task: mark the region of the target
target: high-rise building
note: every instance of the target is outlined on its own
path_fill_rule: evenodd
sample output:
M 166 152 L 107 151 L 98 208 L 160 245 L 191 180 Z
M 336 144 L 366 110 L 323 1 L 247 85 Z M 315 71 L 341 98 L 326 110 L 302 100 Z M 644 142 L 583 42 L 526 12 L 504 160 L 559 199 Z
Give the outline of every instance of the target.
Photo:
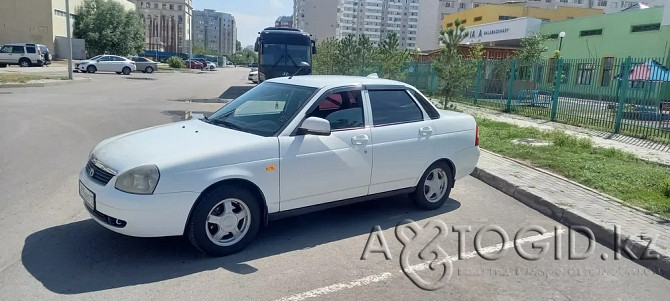
M 293 16 L 280 16 L 275 22 L 275 27 L 284 28 L 292 28 L 293 26 Z
M 151 50 L 188 53 L 191 46 L 191 30 L 192 8 L 192 0 L 149 0 L 145 1 L 135 0 L 130 0 L 136 4 L 137 9 L 140 14 L 146 28 L 145 39 L 146 49 Z
M 438 17 L 438 2 L 434 0 L 338 0 L 331 1 L 310 0 L 294 0 L 294 26 L 312 34 L 318 40 L 333 37 L 338 39 L 351 34 L 368 36 L 374 44 L 383 41 L 388 33 L 395 32 L 398 36 L 400 47 L 408 49 L 421 48 L 437 48 L 437 43 L 440 21 Z
M 293 27 L 300 29 L 310 34 L 317 42 L 330 38 L 334 38 L 336 33 L 336 29 L 338 22 L 338 5 L 341 0 L 294 0 L 294 4 Z
M 215 51 L 220 55 L 230 55 L 234 54 L 236 50 L 237 34 L 237 30 L 235 18 L 231 14 L 219 12 L 210 9 L 206 9 L 202 11 L 195 10 L 193 14 L 193 22 L 192 26 L 193 34 L 194 46 L 201 46 Z

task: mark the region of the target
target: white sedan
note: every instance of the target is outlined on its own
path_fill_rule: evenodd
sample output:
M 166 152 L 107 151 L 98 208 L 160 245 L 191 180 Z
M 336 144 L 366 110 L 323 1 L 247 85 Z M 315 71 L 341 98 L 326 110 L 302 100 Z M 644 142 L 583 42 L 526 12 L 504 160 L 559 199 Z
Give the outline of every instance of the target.
M 75 70 L 86 73 L 105 72 L 115 72 L 119 74 L 129 75 L 136 70 L 136 63 L 128 58 L 112 55 L 99 55 L 87 60 L 82 61 L 76 64 Z
M 79 192 L 93 219 L 106 228 L 129 236 L 148 237 L 186 235 L 197 249 L 213 255 L 221 256 L 239 251 L 252 241 L 261 227 L 270 220 L 389 195 L 408 194 L 419 208 L 438 209 L 448 200 L 454 181 L 474 171 L 480 154 L 478 128 L 473 117 L 460 113 L 438 110 L 415 87 L 399 82 L 374 78 L 335 76 L 297 76 L 272 79 L 262 83 L 220 109 L 208 118 L 194 119 L 144 129 L 104 140 L 92 149 L 86 167 L 82 169 L 79 178 Z

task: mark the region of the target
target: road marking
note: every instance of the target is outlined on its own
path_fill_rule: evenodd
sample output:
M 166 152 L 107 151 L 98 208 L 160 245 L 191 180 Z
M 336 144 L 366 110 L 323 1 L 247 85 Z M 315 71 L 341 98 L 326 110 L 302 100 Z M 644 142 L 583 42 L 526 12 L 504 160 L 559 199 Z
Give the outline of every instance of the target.
M 395 274 L 388 272 L 376 274 L 354 280 L 347 283 L 339 283 L 315 289 L 305 292 L 296 294 L 276 300 L 278 301 L 299 301 L 323 296 L 337 292 L 367 285 L 383 281 L 392 278 Z M 553 232 L 548 232 L 544 234 L 527 237 L 516 240 L 516 245 L 540 241 L 554 237 L 557 233 L 561 234 L 567 230 L 561 228 Z M 504 244 L 500 243 L 492 246 L 481 248 L 479 253 L 486 254 L 496 253 L 503 249 L 514 248 L 515 241 L 510 241 Z M 410 266 L 407 270 L 414 271 L 421 271 L 429 268 L 430 261 Z M 479 256 L 476 250 L 471 252 L 463 253 L 461 257 L 464 259 L 473 258 Z M 450 256 L 447 260 L 454 262 L 459 260 L 457 256 Z M 403 275 L 403 271 L 399 270 L 400 274 Z M 440 260 L 438 264 L 443 263 Z

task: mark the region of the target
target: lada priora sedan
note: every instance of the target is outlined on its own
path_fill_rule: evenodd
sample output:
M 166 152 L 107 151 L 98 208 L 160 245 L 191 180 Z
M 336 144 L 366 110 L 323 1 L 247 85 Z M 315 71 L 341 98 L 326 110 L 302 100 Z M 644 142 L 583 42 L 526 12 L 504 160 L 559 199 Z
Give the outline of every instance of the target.
M 417 89 L 404 83 L 376 78 L 340 76 L 296 76 L 265 81 L 223 107 L 208 118 L 195 119 L 148 128 L 106 139 L 94 147 L 79 177 L 79 192 L 92 218 L 106 228 L 129 236 L 150 237 L 186 235 L 197 249 L 210 254 L 220 256 L 240 251 L 254 239 L 260 228 L 273 219 L 396 194 L 408 194 L 418 207 L 431 210 L 439 208 L 448 200 L 454 181 L 472 173 L 480 155 L 478 129 L 473 116 L 436 109 Z

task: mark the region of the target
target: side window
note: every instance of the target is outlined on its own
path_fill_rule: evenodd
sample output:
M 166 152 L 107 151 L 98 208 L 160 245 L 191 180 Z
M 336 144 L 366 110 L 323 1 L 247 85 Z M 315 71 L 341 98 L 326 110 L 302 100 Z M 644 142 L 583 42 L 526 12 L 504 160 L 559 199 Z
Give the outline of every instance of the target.
M 22 46 L 14 46 L 12 47 L 13 49 L 12 53 L 17 54 L 23 54 L 24 52 L 24 47 Z
M 373 119 L 373 124 L 376 126 L 386 125 L 402 123 L 414 122 L 423 120 L 423 116 L 421 111 L 415 102 L 405 90 L 371 90 L 369 93 Z
M 310 117 L 317 117 L 325 119 L 329 121 L 331 126 L 331 131 L 340 130 L 361 128 L 365 127 L 363 106 L 361 92 L 362 91 L 344 91 L 330 94 L 321 99 L 318 106 L 307 116 Z
M 36 47 L 32 46 L 27 46 L 26 49 L 27 53 L 29 53 L 33 54 L 37 52 L 36 49 Z
M 430 102 L 429 100 L 424 97 L 417 91 L 413 90 L 409 90 L 412 94 L 419 102 L 423 108 L 426 113 L 428 114 L 431 119 L 438 119 L 440 116 L 440 114 Z
M 12 53 L 12 46 L 4 46 L 0 49 L 0 53 Z
M 103 56 L 100 60 L 100 61 L 104 61 L 108 62 L 110 61 L 114 61 L 114 58 L 110 56 Z

